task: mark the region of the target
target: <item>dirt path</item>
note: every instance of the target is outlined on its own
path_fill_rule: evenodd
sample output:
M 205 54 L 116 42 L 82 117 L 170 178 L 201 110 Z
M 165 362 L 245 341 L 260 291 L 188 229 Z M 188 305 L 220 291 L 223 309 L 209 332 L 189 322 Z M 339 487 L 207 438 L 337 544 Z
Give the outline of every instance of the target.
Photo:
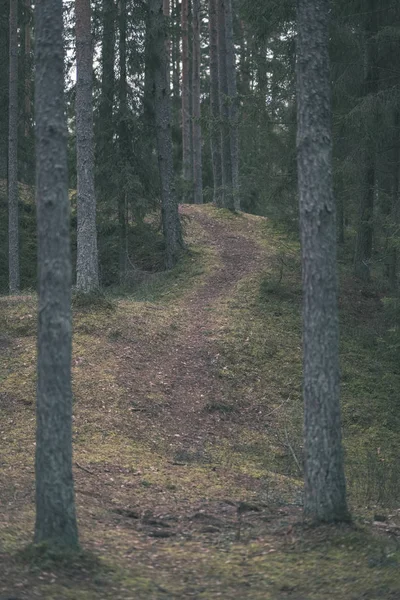
M 180 210 L 187 218 L 195 220 L 203 229 L 206 244 L 214 249 L 220 265 L 206 280 L 203 286 L 190 293 L 180 307 L 177 324 L 178 335 L 172 335 L 165 345 L 160 347 L 140 345 L 140 373 L 136 361 L 134 347 L 129 359 L 124 361 L 120 374 L 133 399 L 137 394 L 139 378 L 141 390 L 150 390 L 158 402 L 157 420 L 161 421 L 166 444 L 174 448 L 178 461 L 193 453 L 200 458 L 204 453 L 206 445 L 221 434 L 225 426 L 220 413 L 212 408 L 226 403 L 227 385 L 218 374 L 218 351 L 214 340 L 217 334 L 218 324 L 215 319 L 214 308 L 227 298 L 239 281 L 263 266 L 261 250 L 252 239 L 234 231 L 229 226 L 208 217 L 194 206 L 186 205 Z M 154 417 L 150 406 L 140 405 L 138 411 L 142 413 L 136 421 L 137 428 L 148 432 Z

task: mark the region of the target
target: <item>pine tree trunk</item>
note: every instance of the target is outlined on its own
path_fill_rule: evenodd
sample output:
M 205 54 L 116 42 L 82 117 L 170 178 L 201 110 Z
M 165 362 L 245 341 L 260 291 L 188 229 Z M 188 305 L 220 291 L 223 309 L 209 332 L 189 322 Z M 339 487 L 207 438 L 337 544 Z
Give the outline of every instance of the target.
M 167 73 L 168 61 L 165 51 L 165 44 L 167 37 L 167 25 L 163 10 L 163 0 L 149 0 L 149 45 L 151 52 L 150 63 L 155 66 L 153 91 L 156 129 L 158 160 L 161 184 L 162 218 L 166 250 L 165 268 L 172 268 L 177 261 L 183 245 L 181 227 L 175 193 L 174 185 L 173 156 L 170 109 L 170 97 Z
M 174 106 L 178 107 L 180 100 L 180 28 L 180 8 L 180 4 L 178 0 L 173 0 L 172 11 L 172 16 L 174 24 L 172 39 L 172 88 L 173 92 Z
M 189 64 L 190 66 L 189 53 L 189 0 L 182 0 L 181 9 L 182 45 L 182 166 L 183 170 L 182 172 L 185 189 L 183 202 L 187 202 L 190 196 L 189 191 L 192 181 L 192 165 L 191 142 L 191 136 L 190 132 L 191 126 L 190 95 L 191 86 Z
M 70 257 L 68 177 L 67 168 L 67 128 L 64 101 L 63 0 L 42 0 L 35 4 L 35 66 L 36 188 L 38 235 L 38 262 L 39 270 L 37 388 L 36 483 L 36 510 L 35 543 L 44 542 L 52 546 L 78 547 L 72 467 L 71 319 L 71 261 Z
M 210 124 L 211 155 L 212 159 L 213 177 L 214 190 L 213 195 L 213 200 L 217 207 L 223 207 L 222 182 L 221 145 L 220 112 L 219 107 L 220 101 L 219 97 L 218 64 L 218 41 L 217 18 L 217 0 L 209 0 L 209 24 L 210 46 L 210 107 L 211 111 Z
M 193 0 L 193 16 L 192 20 L 193 40 L 192 66 L 193 78 L 192 84 L 193 112 L 193 121 L 192 119 L 193 128 L 192 132 L 193 138 L 193 162 L 194 196 L 194 204 L 203 204 L 202 163 L 202 150 L 201 117 L 201 100 L 200 77 L 200 62 L 201 58 L 200 41 L 200 29 L 201 25 L 200 4 L 200 0 Z
M 98 177 L 98 182 L 102 197 L 111 200 L 115 193 L 113 181 L 114 169 L 114 165 L 112 160 L 113 150 L 113 111 L 115 84 L 114 66 L 115 58 L 115 5 L 114 0 L 103 0 L 103 15 L 102 15 L 103 27 L 101 65 L 102 65 L 101 92 L 98 121 L 96 125 L 96 157 Z
M 335 206 L 332 183 L 331 100 L 328 46 L 330 0 L 297 0 L 297 113 L 298 119 L 297 144 L 298 176 L 300 200 L 300 226 L 302 249 L 303 287 L 303 337 L 304 365 L 305 486 L 304 513 L 314 521 L 323 522 L 348 520 L 341 434 L 339 375 L 339 347 L 337 293 Z
M 390 287 L 393 293 L 398 292 L 398 251 L 397 244 L 399 237 L 400 213 L 400 109 L 396 108 L 394 116 L 394 140 L 393 155 L 392 178 L 392 202 L 391 211 L 392 233 L 392 237 L 388 251 L 388 278 Z
M 121 173 L 126 174 L 128 166 L 129 144 L 129 134 L 127 118 L 128 116 L 128 96 L 126 62 L 126 43 L 127 27 L 126 0 L 120 0 L 119 31 L 119 62 L 120 69 L 119 92 L 119 152 L 120 156 L 119 160 Z M 124 179 L 119 182 L 118 199 L 119 244 L 119 277 L 121 282 L 125 281 L 127 269 L 128 252 L 127 243 L 127 209 L 126 188 Z
M 372 258 L 374 229 L 373 225 L 375 184 L 375 163 L 376 159 L 375 152 L 375 141 L 372 135 L 368 134 L 365 143 L 363 161 L 363 177 L 359 211 L 359 219 L 355 253 L 354 270 L 355 276 L 366 282 L 370 280 L 370 267 Z M 366 64 L 364 90 L 366 97 L 374 95 L 378 92 L 378 82 L 376 36 L 378 28 L 376 9 L 376 0 L 368 0 L 366 12 Z M 375 124 L 375 114 L 369 117 L 370 121 L 366 130 L 372 130 Z
M 9 222 L 8 232 L 9 260 L 9 289 L 11 295 L 19 292 L 20 282 L 19 255 L 19 232 L 18 199 L 18 159 L 17 155 L 18 145 L 18 31 L 17 27 L 18 7 L 18 0 L 10 0 L 9 57 L 9 113 L 8 160 L 8 200 Z
M 0 179 L 7 179 L 8 135 L 9 125 L 8 112 L 9 92 L 8 94 L 9 82 L 9 23 L 10 5 L 9 0 L 0 0 Z
M 218 32 L 218 65 L 221 132 L 222 166 L 223 200 L 223 206 L 234 211 L 233 182 L 232 159 L 231 145 L 229 97 L 228 83 L 227 62 L 226 27 L 225 18 L 226 17 L 225 6 L 227 0 L 217 0 Z
M 91 26 L 91 13 L 90 0 L 75 0 L 76 18 L 76 50 L 77 70 L 76 93 L 76 135 L 77 157 L 77 280 L 76 285 L 78 292 L 89 293 L 98 289 L 99 284 L 96 220 L 96 203 L 94 183 L 94 148 L 93 125 L 93 56 Z
M 234 206 L 235 210 L 240 210 L 239 170 L 239 128 L 238 124 L 239 114 L 236 74 L 236 59 L 233 35 L 233 27 L 232 0 L 225 0 L 225 19 L 226 41 L 226 48 L 227 82 L 229 110 L 229 122 L 231 151 L 232 171 L 232 186 Z

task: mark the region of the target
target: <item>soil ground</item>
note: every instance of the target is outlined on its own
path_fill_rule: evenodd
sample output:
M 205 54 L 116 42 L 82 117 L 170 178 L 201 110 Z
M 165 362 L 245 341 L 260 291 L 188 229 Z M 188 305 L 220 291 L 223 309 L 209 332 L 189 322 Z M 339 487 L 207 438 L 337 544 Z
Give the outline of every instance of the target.
M 34 439 L 35 297 L 0 298 L 4 324 L 0 339 L 0 569 L 0 598 L 104 600 L 249 598 L 257 600 L 400 599 L 399 550 L 399 511 L 359 512 L 352 525 L 314 528 L 301 519 L 301 442 L 295 444 L 297 412 L 290 423 L 279 417 L 289 398 L 300 398 L 298 375 L 286 375 L 298 370 L 299 326 L 287 324 L 283 334 L 274 336 L 268 329 L 261 339 L 263 360 L 269 373 L 268 388 L 258 369 L 260 357 L 251 336 L 261 335 L 256 306 L 261 278 L 276 260 L 278 238 L 266 240 L 266 219 L 244 215 L 232 216 L 211 207 L 181 206 L 190 251 L 182 269 L 160 283 L 155 275 L 141 285 L 141 296 L 126 297 L 95 307 L 74 310 L 74 470 L 82 555 L 60 558 L 21 551 L 31 542 L 34 520 Z M 270 306 L 268 319 L 285 320 L 285 301 Z

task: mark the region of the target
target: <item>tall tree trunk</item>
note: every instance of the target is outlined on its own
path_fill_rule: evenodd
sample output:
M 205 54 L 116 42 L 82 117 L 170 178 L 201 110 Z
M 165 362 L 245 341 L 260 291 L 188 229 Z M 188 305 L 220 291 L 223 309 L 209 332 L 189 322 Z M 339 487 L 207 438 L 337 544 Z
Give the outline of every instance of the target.
M 9 290 L 12 295 L 19 291 L 20 283 L 19 254 L 19 232 L 18 199 L 18 159 L 17 155 L 18 147 L 18 31 L 17 27 L 18 9 L 18 0 L 10 0 L 9 37 L 9 123 L 8 150 L 8 200 L 9 222 L 8 234 L 9 250 Z
M 180 5 L 179 0 L 173 0 L 172 9 L 172 17 L 174 24 L 172 39 L 172 88 L 174 104 L 177 108 L 180 100 L 180 26 Z
M 94 183 L 94 148 L 93 125 L 93 54 L 91 28 L 91 13 L 90 0 L 76 0 L 75 4 L 76 14 L 76 49 L 77 71 L 76 94 L 76 134 L 77 156 L 77 284 L 77 290 L 84 293 L 89 293 L 98 289 L 99 284 L 96 220 L 96 201 Z
M 120 69 L 119 90 L 119 156 L 119 166 L 123 176 L 123 180 L 119 182 L 118 210 L 119 232 L 119 271 L 121 283 L 125 280 L 127 269 L 128 250 L 127 245 L 127 204 L 125 180 L 128 165 L 129 143 L 129 134 L 127 118 L 128 114 L 128 94 L 127 81 L 126 58 L 126 35 L 127 25 L 126 0 L 120 0 L 119 31 L 119 65 Z
M 222 182 L 221 145 L 220 112 L 219 107 L 220 102 L 219 93 L 218 58 L 218 41 L 217 18 L 217 0 L 209 0 L 209 25 L 210 47 L 210 107 L 211 111 L 210 126 L 211 151 L 213 174 L 213 183 L 214 187 L 213 198 L 214 203 L 219 207 L 223 207 Z
M 240 209 L 239 172 L 239 132 L 238 121 L 239 113 L 236 74 L 236 59 L 233 35 L 233 25 L 232 0 L 224 0 L 225 4 L 225 20 L 226 42 L 226 60 L 229 118 L 230 139 L 232 168 L 232 186 L 234 207 L 236 211 Z
M 229 92 L 228 87 L 227 58 L 226 27 L 226 14 L 225 7 L 227 0 L 217 0 L 218 30 L 218 62 L 220 105 L 221 133 L 222 165 L 223 204 L 227 209 L 234 210 L 232 159 L 231 145 L 230 126 Z
M 370 280 L 370 266 L 373 248 L 373 221 L 375 186 L 375 165 L 376 157 L 374 136 L 368 133 L 365 143 L 363 162 L 363 177 L 359 211 L 359 219 L 355 253 L 354 270 L 355 276 L 365 281 Z M 376 10 L 376 0 L 368 0 L 366 11 L 366 62 L 364 92 L 366 97 L 376 94 L 378 90 L 378 83 L 376 35 L 378 31 L 378 26 Z M 375 110 L 372 115 L 368 115 L 369 122 L 366 130 L 370 131 L 376 124 Z
M 168 89 L 170 89 L 171 83 L 171 42 L 170 19 L 170 0 L 163 0 L 163 12 L 164 16 L 167 20 L 167 34 L 165 46 L 165 50 L 167 55 L 167 75 Z
M 114 165 L 112 161 L 113 151 L 113 109 L 115 85 L 114 65 L 115 59 L 115 5 L 114 0 L 103 0 L 103 13 L 102 17 L 103 25 L 101 64 L 102 65 L 101 92 L 98 120 L 96 130 L 97 159 L 98 181 L 102 197 L 109 200 L 113 198 L 114 192 L 113 178 L 114 172 Z
M 190 80 L 189 37 L 189 0 L 182 0 L 181 9 L 182 45 L 182 156 L 183 180 L 185 188 L 184 201 L 187 202 L 189 197 L 189 188 L 191 187 L 192 175 L 191 134 L 190 136 L 191 122 L 190 102 L 191 84 Z
M 150 60 L 155 69 L 153 91 L 156 129 L 158 160 L 161 184 L 162 218 L 166 250 L 165 268 L 172 268 L 177 261 L 179 254 L 183 245 L 180 221 L 174 186 L 173 159 L 173 154 L 171 130 L 170 103 L 170 97 L 167 73 L 168 60 L 165 51 L 165 45 L 167 34 L 166 21 L 163 11 L 163 0 L 149 0 L 149 45 L 152 54 Z
M 193 127 L 192 133 L 193 137 L 193 168 L 194 190 L 194 203 L 199 204 L 203 203 L 202 166 L 202 146 L 201 123 L 201 100 L 200 77 L 200 62 L 201 58 L 200 41 L 200 29 L 201 25 L 200 4 L 200 0 L 193 0 L 193 15 L 192 22 L 193 40 L 192 69 L 193 77 L 192 81 L 193 117 L 192 123 Z
M 392 183 L 392 204 L 391 209 L 392 235 L 389 249 L 388 250 L 388 262 L 387 267 L 389 284 L 392 292 L 398 292 L 398 253 L 397 244 L 399 237 L 400 213 L 400 109 L 396 107 L 394 117 L 394 137 Z
M 36 157 L 36 192 L 38 235 L 38 263 L 39 269 L 37 391 L 36 480 L 36 508 L 35 543 L 44 542 L 52 546 L 78 547 L 78 540 L 72 468 L 71 314 L 71 288 L 70 229 L 67 164 L 67 126 L 64 101 L 63 0 L 42 0 L 35 3 L 35 95 Z
M 9 85 L 9 28 L 10 0 L 0 0 L 0 179 L 7 179 L 8 133 L 9 126 L 8 113 L 8 109 L 9 95 L 8 91 Z
M 328 50 L 330 0 L 297 0 L 297 113 L 298 119 L 297 142 L 298 174 L 300 201 L 300 226 L 302 249 L 303 283 L 303 337 L 304 365 L 305 488 L 304 511 L 306 516 L 316 521 L 324 522 L 348 520 L 341 434 L 339 375 L 339 348 L 337 292 L 335 204 L 333 196 L 332 177 L 331 106 L 329 57 Z
M 24 0 L 22 13 L 23 23 L 21 26 L 21 41 L 20 56 L 21 68 L 19 68 L 23 101 L 22 106 L 19 130 L 19 135 L 20 141 L 19 146 L 20 150 L 19 155 L 19 179 L 28 184 L 33 184 L 33 170 L 32 158 L 33 154 L 32 125 L 32 77 L 33 71 L 31 57 L 31 41 L 32 37 L 31 16 L 31 0 Z

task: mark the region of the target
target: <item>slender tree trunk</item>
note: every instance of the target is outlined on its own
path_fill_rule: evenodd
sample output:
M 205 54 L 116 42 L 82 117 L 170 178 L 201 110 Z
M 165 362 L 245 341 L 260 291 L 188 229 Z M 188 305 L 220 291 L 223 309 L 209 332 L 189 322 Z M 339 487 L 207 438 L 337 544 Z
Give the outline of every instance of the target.
M 114 0 L 103 0 L 103 13 L 102 17 L 103 23 L 102 49 L 101 60 L 102 69 L 101 88 L 101 94 L 98 120 L 96 130 L 96 146 L 97 161 L 98 181 L 102 197 L 111 200 L 115 195 L 113 178 L 114 174 L 114 165 L 112 160 L 113 152 L 113 110 L 115 86 L 114 64 L 115 60 L 115 14 L 116 10 Z
M 171 268 L 177 262 L 179 254 L 183 246 L 181 228 L 174 186 L 172 137 L 171 132 L 170 99 L 167 71 L 168 62 L 165 50 L 165 45 L 167 33 L 166 20 L 163 11 L 163 0 L 149 0 L 149 45 L 152 54 L 150 58 L 151 64 L 155 66 L 153 92 L 156 127 L 158 160 L 161 184 L 162 216 L 163 227 L 166 249 L 166 268 Z
M 128 92 L 127 81 L 126 58 L 126 35 L 127 25 L 126 0 L 120 0 L 119 31 L 119 65 L 120 69 L 119 90 L 119 154 L 120 170 L 124 175 L 127 171 L 128 166 L 129 144 L 129 134 L 127 118 L 128 114 Z M 127 202 L 125 180 L 119 182 L 118 201 L 119 241 L 119 270 L 121 283 L 125 280 L 127 269 L 128 250 L 127 245 Z
M 18 198 L 18 159 L 17 155 L 18 145 L 18 31 L 17 27 L 18 7 L 18 0 L 10 0 L 9 58 L 10 56 L 9 69 L 9 113 L 8 174 L 8 181 L 9 241 L 9 289 L 11 295 L 19 292 L 20 282 L 19 255 L 19 231 Z
M 19 70 L 19 76 L 22 83 L 22 108 L 18 134 L 20 139 L 19 146 L 20 151 L 18 159 L 19 167 L 19 180 L 29 184 L 33 184 L 33 174 L 32 153 L 33 144 L 31 127 L 32 123 L 32 111 L 31 107 L 32 97 L 32 80 L 31 41 L 32 36 L 31 19 L 31 4 L 30 0 L 24 0 L 23 4 L 22 15 L 23 23 L 21 26 L 21 38 L 20 57 L 21 67 Z
M 67 127 L 64 100 L 63 0 L 42 0 L 35 4 L 35 113 L 36 139 L 36 191 L 38 234 L 38 262 L 39 270 L 37 392 L 36 479 L 36 509 L 35 542 L 74 548 L 78 546 L 72 467 L 71 319 L 71 261 L 70 257 L 68 180 L 67 165 Z
M 214 189 L 213 200 L 217 207 L 223 207 L 223 198 L 221 152 L 221 146 L 220 109 L 218 63 L 218 40 L 217 17 L 217 0 L 209 0 L 209 25 L 210 47 L 210 106 L 211 110 L 210 127 L 211 152 L 212 160 Z
M 393 293 L 398 291 L 398 255 L 397 242 L 399 238 L 400 212 L 400 109 L 396 108 L 394 116 L 394 130 L 395 134 L 393 154 L 392 191 L 391 222 L 392 220 L 392 237 L 388 253 L 388 278 L 390 287 Z
M 76 12 L 76 49 L 77 71 L 76 94 L 76 133 L 77 155 L 77 274 L 77 290 L 84 293 L 89 293 L 98 289 L 99 284 L 96 220 L 96 201 L 94 183 L 94 147 L 93 124 L 93 54 L 91 30 L 91 13 L 90 0 L 76 0 L 75 4 Z
M 8 136 L 9 124 L 8 113 L 9 91 L 9 28 L 10 0 L 0 0 L 0 179 L 7 179 Z
M 167 35 L 166 39 L 165 48 L 167 56 L 167 75 L 168 87 L 170 90 L 171 84 L 171 42 L 170 19 L 170 0 L 163 0 L 163 13 L 167 23 L 168 24 L 167 29 Z
M 190 136 L 191 123 L 190 100 L 190 88 L 191 88 L 189 67 L 190 63 L 189 56 L 189 26 L 188 22 L 189 16 L 189 0 L 182 0 L 181 9 L 182 45 L 182 166 L 183 170 L 182 174 L 185 187 L 184 202 L 187 202 L 189 197 L 189 189 L 191 185 L 192 175 L 191 134 Z
M 304 511 L 306 516 L 320 522 L 348 520 L 341 434 L 339 376 L 339 346 L 337 296 L 335 207 L 332 183 L 331 101 L 328 46 L 330 0 L 297 0 L 297 114 L 298 118 L 297 147 L 303 277 L 303 339 L 304 361 L 305 488 Z
M 374 137 L 368 133 L 368 138 L 365 142 L 363 161 L 363 171 L 362 192 L 360 201 L 358 230 L 356 244 L 354 267 L 354 275 L 364 281 L 370 280 L 370 269 L 373 247 L 373 221 L 375 186 L 375 165 L 376 157 Z M 376 0 L 368 0 L 366 11 L 366 61 L 365 82 L 364 86 L 365 96 L 372 96 L 378 92 L 378 83 L 376 35 L 378 31 L 376 8 Z M 374 113 L 367 129 L 371 130 L 375 125 L 376 117 Z
M 192 82 L 193 114 L 193 121 L 192 119 L 193 128 L 192 132 L 193 138 L 193 168 L 194 190 L 194 203 L 199 204 L 203 203 L 202 166 L 202 150 L 201 117 L 201 100 L 200 77 L 200 62 L 201 58 L 200 41 L 200 29 L 201 25 L 200 4 L 200 0 L 193 0 L 193 17 L 192 21 L 193 41 L 192 66 L 193 78 Z
M 178 0 L 173 0 L 172 11 L 172 16 L 174 24 L 172 39 L 172 85 L 174 104 L 177 107 L 180 101 L 180 31 L 178 26 L 180 23 L 180 4 Z
M 226 42 L 226 60 L 229 118 L 232 171 L 232 186 L 234 206 L 235 210 L 240 210 L 239 170 L 239 124 L 238 126 L 239 113 L 236 74 L 236 59 L 233 35 L 233 27 L 232 0 L 224 0 L 225 4 L 225 20 Z
M 218 63 L 219 83 L 220 105 L 221 133 L 222 165 L 223 201 L 223 206 L 234 211 L 233 183 L 232 168 L 232 160 L 230 126 L 229 94 L 228 85 L 227 60 L 226 28 L 226 24 L 225 20 L 226 16 L 225 7 L 227 0 L 217 0 L 218 30 Z

